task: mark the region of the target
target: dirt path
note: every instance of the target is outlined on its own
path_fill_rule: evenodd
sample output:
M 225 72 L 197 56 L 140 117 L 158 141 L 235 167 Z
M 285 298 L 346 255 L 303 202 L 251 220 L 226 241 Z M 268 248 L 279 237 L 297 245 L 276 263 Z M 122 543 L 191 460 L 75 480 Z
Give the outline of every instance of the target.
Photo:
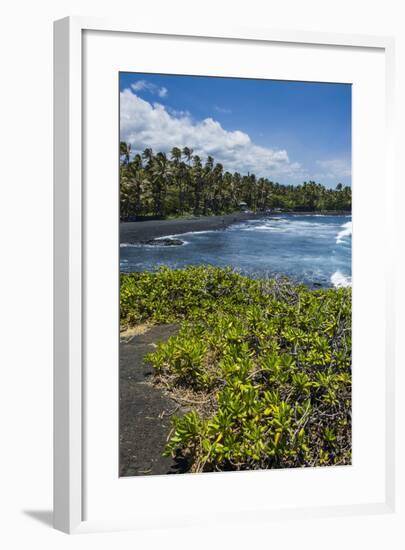
M 140 334 L 121 340 L 120 345 L 120 476 L 152 475 L 185 472 L 184 465 L 162 455 L 170 428 L 170 415 L 179 405 L 151 384 L 152 367 L 144 363 L 144 356 L 153 351 L 157 342 L 165 340 L 177 332 L 177 325 L 163 325 L 153 327 L 144 334 Z

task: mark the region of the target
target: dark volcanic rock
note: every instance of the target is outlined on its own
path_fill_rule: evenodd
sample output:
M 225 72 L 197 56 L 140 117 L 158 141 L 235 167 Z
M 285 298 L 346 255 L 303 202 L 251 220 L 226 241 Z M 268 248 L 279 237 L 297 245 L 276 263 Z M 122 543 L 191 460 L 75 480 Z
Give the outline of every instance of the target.
M 184 244 L 183 240 L 171 238 L 159 238 L 157 239 L 152 239 L 144 241 L 142 241 L 142 245 L 143 244 L 158 246 L 180 246 Z

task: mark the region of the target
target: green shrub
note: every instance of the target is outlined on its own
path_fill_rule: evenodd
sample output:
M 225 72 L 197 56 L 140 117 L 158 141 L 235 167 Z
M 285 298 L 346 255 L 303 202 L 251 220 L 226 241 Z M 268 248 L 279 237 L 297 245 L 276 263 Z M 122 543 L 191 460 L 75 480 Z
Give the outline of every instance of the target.
M 153 322 L 181 322 L 179 333 L 160 345 L 147 359 L 155 366 L 157 377 L 173 390 L 184 388 L 191 391 L 204 392 L 212 398 L 208 411 L 202 406 L 180 417 L 175 417 L 165 454 L 187 458 L 193 471 L 204 471 L 348 464 L 351 460 L 351 289 L 325 289 L 313 291 L 302 285 L 295 285 L 288 281 L 253 280 L 230 270 L 211 267 L 188 267 L 180 270 L 163 269 L 154 273 L 135 273 L 121 277 L 121 323 L 130 324 L 146 320 Z

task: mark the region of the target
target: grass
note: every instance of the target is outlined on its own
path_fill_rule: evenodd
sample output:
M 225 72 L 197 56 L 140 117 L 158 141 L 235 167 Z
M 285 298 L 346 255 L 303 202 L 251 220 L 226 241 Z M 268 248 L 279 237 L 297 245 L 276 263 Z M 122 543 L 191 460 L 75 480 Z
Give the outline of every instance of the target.
M 128 328 L 141 323 L 163 323 L 180 322 L 179 333 L 160 345 L 148 358 L 155 369 L 155 381 L 180 400 L 185 395 L 192 408 L 184 416 L 172 418 L 172 430 L 164 453 L 187 459 L 193 472 L 351 464 L 351 289 L 330 289 L 312 290 L 285 280 L 254 280 L 227 269 L 203 266 L 174 270 L 163 268 L 154 273 L 121 274 L 121 325 Z

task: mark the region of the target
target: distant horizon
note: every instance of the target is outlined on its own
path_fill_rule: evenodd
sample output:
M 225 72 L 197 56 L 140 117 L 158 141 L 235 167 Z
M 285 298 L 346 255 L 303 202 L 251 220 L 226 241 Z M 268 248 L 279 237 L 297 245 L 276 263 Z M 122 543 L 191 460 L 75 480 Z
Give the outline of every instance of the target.
M 315 181 L 329 188 L 335 188 L 338 183 L 351 187 L 351 84 L 339 84 L 194 76 L 166 75 L 122 72 L 120 76 L 120 140 L 131 144 L 133 153 L 140 152 L 147 148 L 168 153 L 174 147 L 191 147 L 204 161 L 209 154 L 228 171 L 254 174 L 284 185 L 301 185 L 305 181 Z

